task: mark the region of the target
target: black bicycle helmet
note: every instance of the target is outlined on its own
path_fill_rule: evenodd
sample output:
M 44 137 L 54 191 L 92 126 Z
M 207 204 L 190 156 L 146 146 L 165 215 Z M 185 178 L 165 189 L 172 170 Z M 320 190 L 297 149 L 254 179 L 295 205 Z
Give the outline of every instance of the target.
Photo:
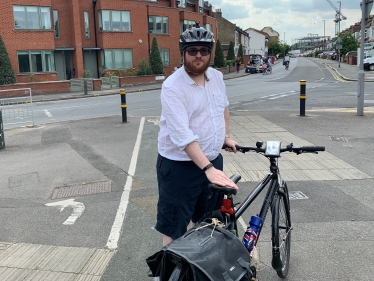
M 200 27 L 198 22 L 195 26 L 196 27 L 193 27 L 184 31 L 180 36 L 179 44 L 180 52 L 183 53 L 186 49 L 187 47 L 192 46 L 205 46 L 209 48 L 210 52 L 213 48 L 215 40 L 214 39 L 214 34 L 210 31 Z

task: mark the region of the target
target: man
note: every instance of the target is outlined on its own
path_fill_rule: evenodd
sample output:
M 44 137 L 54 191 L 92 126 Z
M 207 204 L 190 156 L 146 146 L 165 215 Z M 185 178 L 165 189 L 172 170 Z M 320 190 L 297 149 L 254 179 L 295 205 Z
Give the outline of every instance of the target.
M 285 57 L 284 56 L 283 65 L 284 65 L 288 64 L 289 66 L 290 61 L 290 57 L 287 53 Z
M 236 152 L 236 147 L 238 143 L 230 138 L 228 103 L 222 73 L 209 67 L 211 59 L 211 54 L 214 44 L 214 34 L 198 25 L 182 33 L 179 43 L 180 51 L 183 58 L 183 66 L 176 70 L 163 84 L 161 94 L 162 111 L 159 125 L 158 144 L 157 175 L 159 190 L 159 196 L 156 229 L 163 234 L 163 246 L 167 245 L 184 234 L 190 221 L 194 224 L 204 215 L 207 209 L 208 186 L 209 182 L 224 186 L 237 187 L 223 172 L 223 161 L 220 151 L 223 144 L 228 145 L 227 151 Z

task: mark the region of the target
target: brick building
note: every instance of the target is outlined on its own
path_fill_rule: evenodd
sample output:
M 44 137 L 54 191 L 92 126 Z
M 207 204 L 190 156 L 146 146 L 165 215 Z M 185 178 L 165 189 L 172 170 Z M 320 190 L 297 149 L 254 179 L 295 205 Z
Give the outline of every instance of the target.
M 178 43 L 178 39 L 181 32 L 199 21 L 201 26 L 207 28 L 217 35 L 217 24 L 212 15 L 212 7 L 207 1 L 200 0 L 70 0 L 1 0 L 0 11 L 0 32 L 11 60 L 12 66 L 16 74 L 17 82 L 29 82 L 31 77 L 37 81 L 54 81 L 82 77 L 89 72 L 96 79 L 105 70 L 131 69 L 137 66 L 140 59 L 148 60 L 153 36 L 157 37 L 166 74 L 170 74 L 181 62 Z
M 243 47 L 243 51 L 244 55 L 249 55 L 249 44 L 250 38 L 247 32 L 238 27 L 233 23 L 222 17 L 222 10 L 217 8 L 213 15 L 217 22 L 218 30 L 218 34 L 217 36 L 219 39 L 223 49 L 225 58 L 227 55 L 228 49 L 231 41 L 234 42 L 234 49 L 236 55 L 238 50 L 241 43 Z

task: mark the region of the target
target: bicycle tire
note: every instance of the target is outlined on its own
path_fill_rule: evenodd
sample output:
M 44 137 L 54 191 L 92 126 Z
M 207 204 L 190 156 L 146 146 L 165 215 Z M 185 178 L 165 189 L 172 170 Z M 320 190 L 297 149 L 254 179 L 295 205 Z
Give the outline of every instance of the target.
M 278 276 L 284 279 L 288 273 L 290 257 L 291 239 L 291 227 L 289 201 L 287 187 L 285 184 L 277 193 L 274 198 L 272 209 L 272 250 L 273 254 L 272 265 L 276 271 Z

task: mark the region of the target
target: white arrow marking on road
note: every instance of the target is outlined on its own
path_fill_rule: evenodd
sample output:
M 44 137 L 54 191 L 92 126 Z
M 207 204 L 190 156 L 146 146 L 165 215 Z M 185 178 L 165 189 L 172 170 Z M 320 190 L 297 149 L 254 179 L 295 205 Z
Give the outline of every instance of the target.
M 69 207 L 71 206 L 73 208 L 73 212 L 69 217 L 63 224 L 66 225 L 73 225 L 75 222 L 81 215 L 84 211 L 85 210 L 85 206 L 83 203 L 79 202 L 75 202 L 74 199 L 69 199 L 67 200 L 51 203 L 44 204 L 47 206 L 54 206 L 61 207 L 60 210 L 60 212 L 64 210 L 65 207 Z
M 48 110 L 44 110 L 45 113 L 48 117 L 53 118 L 53 116 Z

